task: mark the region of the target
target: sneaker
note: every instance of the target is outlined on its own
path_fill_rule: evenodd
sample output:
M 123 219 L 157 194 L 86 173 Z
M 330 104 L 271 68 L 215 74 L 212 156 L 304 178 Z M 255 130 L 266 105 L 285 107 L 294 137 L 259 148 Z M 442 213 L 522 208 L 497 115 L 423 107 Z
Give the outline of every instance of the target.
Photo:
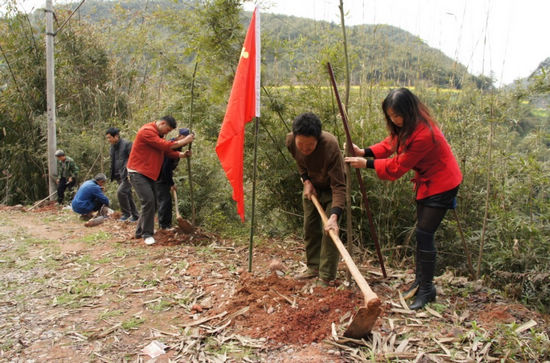
M 151 245 L 155 244 L 156 241 L 155 241 L 154 237 L 146 237 L 144 240 L 145 244 L 147 245 Z
M 300 280 L 309 279 L 318 277 L 319 272 L 318 269 L 310 268 L 309 267 L 306 271 L 295 276 L 295 279 Z
M 106 205 L 102 205 L 102 206 L 98 212 L 97 215 L 100 216 L 107 217 L 109 213 L 109 209 Z
M 129 219 L 131 217 L 127 215 L 124 215 L 120 218 L 118 219 L 121 221 L 125 221 Z
M 130 222 L 137 222 L 139 218 L 140 217 L 134 216 L 133 216 L 127 220 Z

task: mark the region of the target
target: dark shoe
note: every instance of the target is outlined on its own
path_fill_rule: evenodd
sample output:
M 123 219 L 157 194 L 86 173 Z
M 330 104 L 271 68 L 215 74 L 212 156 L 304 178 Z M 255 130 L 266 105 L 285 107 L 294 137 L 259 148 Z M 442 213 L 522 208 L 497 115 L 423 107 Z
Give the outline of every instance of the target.
M 90 220 L 93 216 L 93 214 L 91 213 L 86 214 L 80 215 L 80 219 L 84 221 L 86 221 Z
M 319 272 L 318 269 L 310 268 L 309 267 L 306 271 L 295 276 L 295 279 L 300 280 L 310 279 L 318 277 Z
M 333 280 L 327 280 L 320 278 L 319 278 L 316 283 L 317 286 L 325 288 L 332 287 L 336 287 L 336 280 L 332 279 Z
M 433 283 L 433 279 L 436 261 L 436 251 L 427 251 L 419 250 L 419 262 L 421 270 L 421 279 L 415 301 L 408 307 L 412 310 L 418 310 L 425 306 L 427 303 L 435 301 L 436 297 L 436 289 Z
M 121 221 L 125 221 L 129 219 L 131 217 L 127 215 L 124 215 L 120 218 L 118 219 Z
M 436 289 L 434 284 L 431 283 L 424 286 L 422 284 L 419 286 L 415 301 L 408 308 L 412 310 L 417 310 L 423 308 L 427 304 L 436 300 Z
M 139 218 L 140 217 L 134 216 L 133 216 L 127 220 L 129 220 L 129 222 L 137 222 Z

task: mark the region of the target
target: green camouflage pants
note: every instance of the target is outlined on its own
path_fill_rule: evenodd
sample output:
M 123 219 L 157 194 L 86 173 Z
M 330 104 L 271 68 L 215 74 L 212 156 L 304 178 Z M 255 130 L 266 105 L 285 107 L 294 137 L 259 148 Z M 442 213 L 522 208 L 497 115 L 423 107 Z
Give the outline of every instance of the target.
M 322 220 L 313 202 L 306 198 L 303 199 L 304 221 L 304 240 L 305 244 L 307 265 L 309 269 L 318 269 L 320 278 L 327 281 L 335 279 L 339 260 L 339 252 L 328 234 L 324 232 Z M 328 191 L 318 191 L 318 199 L 328 216 L 331 208 L 332 200 L 332 193 L 329 189 Z

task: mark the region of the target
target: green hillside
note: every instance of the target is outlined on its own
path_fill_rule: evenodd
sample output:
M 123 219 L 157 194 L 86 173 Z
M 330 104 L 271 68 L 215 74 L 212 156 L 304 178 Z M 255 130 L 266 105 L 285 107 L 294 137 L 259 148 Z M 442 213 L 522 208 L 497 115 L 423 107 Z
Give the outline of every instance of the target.
M 473 76 L 467 73 L 467 69 L 438 50 L 430 47 L 419 38 L 401 29 L 387 25 L 359 25 L 347 27 L 349 52 L 350 56 L 352 84 L 358 84 L 363 81 L 382 82 L 412 86 L 420 82 L 443 87 L 461 88 L 467 78 L 481 88 L 488 87 L 491 83 L 486 79 Z M 263 49 L 264 72 L 263 81 L 264 85 L 290 84 L 304 84 L 303 78 L 311 74 L 313 68 L 321 66 L 329 60 L 340 58 L 339 53 L 343 52 L 341 26 L 337 24 L 291 16 L 262 13 L 261 18 Z M 112 25 L 150 27 L 167 37 L 177 37 L 179 32 L 185 32 L 185 29 L 174 29 L 175 23 L 181 22 L 180 26 L 192 21 L 194 15 L 201 6 L 198 1 L 171 1 L 167 0 L 147 1 L 130 0 L 117 2 L 94 0 L 86 2 L 79 12 L 81 19 L 89 19 L 95 23 L 107 22 Z M 173 13 L 172 23 L 164 26 L 146 22 L 147 14 L 171 9 Z M 241 13 L 240 18 L 242 25 L 246 27 L 251 16 L 251 13 Z M 175 48 L 184 49 L 184 35 L 179 43 L 175 41 Z M 66 9 L 74 9 L 77 3 L 67 5 Z

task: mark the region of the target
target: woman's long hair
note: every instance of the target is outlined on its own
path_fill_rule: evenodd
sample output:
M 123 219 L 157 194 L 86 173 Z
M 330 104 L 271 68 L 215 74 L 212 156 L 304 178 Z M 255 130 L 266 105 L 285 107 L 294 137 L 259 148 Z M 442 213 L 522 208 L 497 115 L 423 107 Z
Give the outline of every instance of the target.
M 400 146 L 406 147 L 406 141 L 411 135 L 417 127 L 419 123 L 424 123 L 429 127 L 433 136 L 432 124 L 436 124 L 429 112 L 428 108 L 407 88 L 399 88 L 390 91 L 382 103 L 382 107 L 386 121 L 388 130 L 391 136 L 397 140 L 395 152 L 399 150 Z M 394 124 L 388 114 L 388 109 L 392 109 L 395 114 L 403 117 L 403 124 L 400 128 Z

